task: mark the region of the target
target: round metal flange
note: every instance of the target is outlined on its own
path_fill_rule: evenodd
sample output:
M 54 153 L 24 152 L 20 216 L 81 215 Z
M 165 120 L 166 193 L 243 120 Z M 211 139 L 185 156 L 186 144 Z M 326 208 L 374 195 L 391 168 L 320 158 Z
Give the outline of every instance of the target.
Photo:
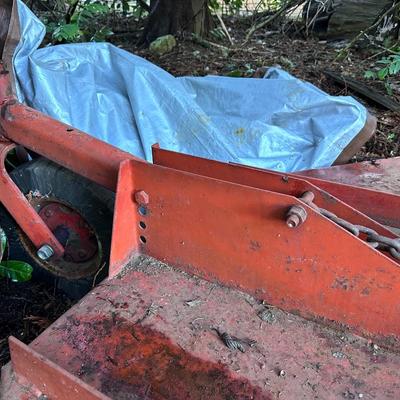
M 41 266 L 56 275 L 70 279 L 78 279 L 90 276 L 98 270 L 100 259 L 101 261 L 101 246 L 95 232 L 83 217 L 75 210 L 71 207 L 57 200 L 44 197 L 35 197 L 30 200 L 32 205 L 37 211 L 39 215 L 54 234 L 65 249 L 63 257 L 58 259 L 50 256 L 45 244 L 36 252 L 34 252 L 31 244 L 26 237 L 21 238 L 25 246 L 35 258 Z

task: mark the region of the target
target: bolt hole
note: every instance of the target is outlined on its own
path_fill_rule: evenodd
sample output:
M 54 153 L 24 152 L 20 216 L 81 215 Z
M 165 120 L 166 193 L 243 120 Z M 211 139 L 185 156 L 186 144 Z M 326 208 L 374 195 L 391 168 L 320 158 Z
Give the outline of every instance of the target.
M 148 241 L 147 240 L 145 236 L 141 235 L 140 237 L 140 241 L 144 244 Z
M 67 132 L 71 132 L 75 130 L 71 128 L 67 128 L 66 130 Z
M 139 225 L 142 229 L 146 229 L 147 227 L 145 223 L 146 222 L 141 221 L 140 220 Z
M 148 212 L 146 207 L 144 206 L 139 206 L 138 211 L 140 215 L 145 216 L 146 216 Z

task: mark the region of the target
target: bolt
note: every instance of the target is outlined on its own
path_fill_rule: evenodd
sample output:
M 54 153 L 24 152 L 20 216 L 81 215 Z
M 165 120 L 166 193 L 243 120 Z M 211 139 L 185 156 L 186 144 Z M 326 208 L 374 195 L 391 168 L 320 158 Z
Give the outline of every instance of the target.
M 141 190 L 140 191 L 136 191 L 134 195 L 134 198 L 137 203 L 141 205 L 147 205 L 149 202 L 149 196 L 145 191 Z
M 41 260 L 45 261 L 49 259 L 54 255 L 54 251 L 50 245 L 46 244 L 42 246 L 37 250 L 37 255 Z
M 305 209 L 301 206 L 297 205 L 293 205 L 289 210 L 286 217 L 286 223 L 289 228 L 296 228 L 303 224 L 307 218 L 307 213 Z
M 87 252 L 84 250 L 82 249 L 78 251 L 78 255 L 80 259 L 85 259 L 83 258 L 87 257 Z

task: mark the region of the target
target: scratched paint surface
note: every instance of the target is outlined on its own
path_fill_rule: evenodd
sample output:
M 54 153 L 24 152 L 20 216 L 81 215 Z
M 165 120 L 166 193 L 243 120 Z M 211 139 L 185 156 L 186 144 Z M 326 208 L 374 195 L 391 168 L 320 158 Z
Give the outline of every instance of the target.
M 368 399 L 400 399 L 400 356 L 382 349 L 363 339 L 345 332 L 335 331 L 318 324 L 261 304 L 253 298 L 236 290 L 228 289 L 172 269 L 151 259 L 139 258 L 123 271 L 122 275 L 105 282 L 96 288 L 33 343 L 32 348 L 114 399 L 311 399 L 363 398 Z M 245 353 L 229 350 L 212 328 L 243 338 L 255 340 L 257 344 L 253 347 L 246 347 Z M 264 311 L 264 321 L 257 315 Z

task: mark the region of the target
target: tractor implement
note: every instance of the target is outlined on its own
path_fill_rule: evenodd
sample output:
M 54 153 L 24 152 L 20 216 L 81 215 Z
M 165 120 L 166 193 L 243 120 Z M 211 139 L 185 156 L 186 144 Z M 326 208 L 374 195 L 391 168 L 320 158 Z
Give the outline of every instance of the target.
M 89 293 L 27 346 L 15 337 L 9 339 L 11 362 L 2 369 L 0 398 L 6 400 L 243 399 L 400 399 L 400 239 L 398 235 L 400 195 L 397 173 L 400 160 L 395 159 L 287 174 L 204 159 L 153 147 L 153 164 L 148 163 L 19 103 L 11 93 L 10 75 L 4 67 L 0 72 L 0 201 L 17 225 L 24 245 L 44 268 L 69 280 L 85 275 L 90 285 Z M 98 233 L 87 219 L 68 202 L 42 194 L 23 192 L 15 182 L 19 174 L 10 177 L 5 161 L 9 151 L 22 147 L 54 163 L 57 176 L 67 178 L 60 185 L 68 185 L 76 179 L 67 173 L 73 170 L 86 188 L 93 182 L 115 194 L 110 261 L 106 269 L 99 262 L 102 248 L 95 239 Z M 74 239 L 72 248 L 65 237 Z M 72 263 L 75 269 L 66 274 Z

